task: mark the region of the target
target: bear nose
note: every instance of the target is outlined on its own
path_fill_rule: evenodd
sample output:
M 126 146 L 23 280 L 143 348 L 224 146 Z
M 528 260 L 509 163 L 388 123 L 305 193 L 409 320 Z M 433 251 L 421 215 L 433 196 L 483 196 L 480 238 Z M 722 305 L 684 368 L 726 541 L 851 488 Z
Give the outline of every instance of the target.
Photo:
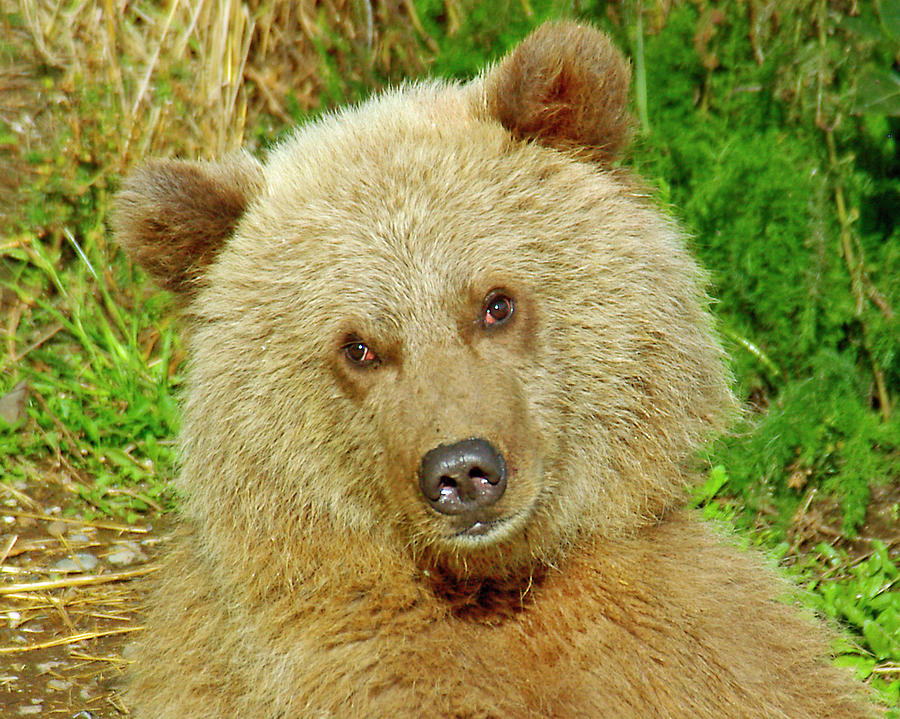
M 449 445 L 440 445 L 424 455 L 419 472 L 419 486 L 429 505 L 442 514 L 458 515 L 488 507 L 498 501 L 505 491 L 507 474 L 504 458 L 492 445 L 483 439 L 471 438 Z

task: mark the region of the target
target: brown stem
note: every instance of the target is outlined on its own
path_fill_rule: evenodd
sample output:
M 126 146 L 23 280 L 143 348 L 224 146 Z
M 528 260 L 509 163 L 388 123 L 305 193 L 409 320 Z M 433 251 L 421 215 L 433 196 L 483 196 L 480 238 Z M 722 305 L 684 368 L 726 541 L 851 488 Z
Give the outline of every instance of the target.
M 848 214 L 842 187 L 835 181 L 834 196 L 840 228 L 841 249 L 850 277 L 852 291 L 856 301 L 856 314 L 861 323 L 864 348 L 869 356 L 882 416 L 885 421 L 889 420 L 891 415 L 891 400 L 884 377 L 884 373 L 877 363 L 869 339 L 868 327 L 863 317 L 866 294 L 870 297 L 875 305 L 889 318 L 894 314 L 890 306 L 866 277 L 861 248 L 858 259 L 853 251 L 853 238 L 851 230 L 851 221 Z M 825 130 L 831 172 L 836 175 L 839 168 L 833 132 L 830 128 Z

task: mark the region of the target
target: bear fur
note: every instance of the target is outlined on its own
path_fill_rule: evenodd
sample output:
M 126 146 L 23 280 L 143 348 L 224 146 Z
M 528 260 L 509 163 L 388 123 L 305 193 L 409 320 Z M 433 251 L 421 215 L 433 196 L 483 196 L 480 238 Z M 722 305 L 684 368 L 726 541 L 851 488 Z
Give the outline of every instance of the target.
M 611 166 L 627 139 L 628 65 L 603 34 L 571 22 L 542 26 L 497 65 L 469 83 L 426 82 L 397 89 L 300 129 L 262 163 L 243 153 L 219 163 L 155 161 L 138 170 L 119 194 L 114 226 L 124 247 L 185 304 L 190 362 L 182 431 L 181 533 L 158 585 L 125 697 L 139 719 L 378 717 L 535 718 L 541 717 L 850 718 L 872 716 L 856 685 L 827 661 L 829 633 L 780 597 L 789 592 L 757 557 L 737 549 L 682 508 L 693 449 L 726 421 L 734 405 L 703 293 L 703 276 L 686 252 L 681 232 L 624 171 Z M 422 480 L 428 453 L 475 437 L 503 455 L 503 495 L 469 511 L 470 496 L 451 482 L 429 499 Z M 464 510 L 442 511 L 447 496 Z

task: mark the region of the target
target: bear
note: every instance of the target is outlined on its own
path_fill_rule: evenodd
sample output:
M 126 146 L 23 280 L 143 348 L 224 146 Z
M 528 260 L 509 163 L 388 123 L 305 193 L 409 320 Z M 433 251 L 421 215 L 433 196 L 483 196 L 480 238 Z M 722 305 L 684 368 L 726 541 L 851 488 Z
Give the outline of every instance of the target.
M 628 138 L 630 66 L 603 32 L 568 20 L 541 25 L 501 60 L 468 83 L 420 80 L 303 125 L 260 161 L 243 152 L 215 161 L 155 160 L 134 171 L 117 196 L 113 222 L 120 244 L 182 305 L 189 362 L 182 412 L 179 533 L 151 596 L 146 627 L 124 695 L 138 719 L 378 717 L 517 718 L 860 718 L 874 715 L 859 684 L 828 662 L 829 631 L 785 599 L 790 589 L 761 561 L 684 508 L 697 446 L 725 428 L 737 408 L 709 310 L 705 276 L 687 251 L 684 233 L 619 161 Z

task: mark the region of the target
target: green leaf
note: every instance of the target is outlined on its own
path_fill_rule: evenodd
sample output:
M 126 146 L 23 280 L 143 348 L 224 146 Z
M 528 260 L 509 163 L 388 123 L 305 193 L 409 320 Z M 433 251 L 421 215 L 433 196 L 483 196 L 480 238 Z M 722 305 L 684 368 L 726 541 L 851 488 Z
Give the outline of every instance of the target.
M 900 706 L 900 680 L 897 680 L 888 685 L 880 690 L 879 693 L 883 702 L 888 706 Z
M 721 465 L 716 465 L 710 471 L 707 479 L 702 486 L 695 489 L 692 506 L 699 506 L 712 500 L 728 480 L 728 476 L 725 468 Z
M 884 592 L 871 598 L 868 605 L 872 611 L 885 611 L 889 609 L 896 610 L 900 610 L 900 592 Z
M 893 642 L 891 638 L 883 628 L 879 624 L 872 620 L 865 620 L 862 626 L 863 633 L 868 642 L 871 649 L 875 654 L 879 660 L 883 660 L 891 656 L 893 652 Z
M 877 114 L 893 116 L 900 116 L 900 75 L 886 68 L 869 68 L 863 72 L 858 81 L 856 91 L 856 99 L 853 112 L 857 114 Z
M 874 669 L 876 663 L 874 659 L 855 654 L 845 654 L 835 658 L 833 663 L 837 666 L 842 667 L 850 667 L 854 669 L 857 679 L 863 680 L 869 677 Z
M 822 555 L 825 560 L 833 567 L 838 567 L 842 565 L 843 559 L 838 551 L 832 546 L 826 543 L 821 543 L 815 546 L 815 550 Z
M 881 0 L 878 3 L 878 9 L 882 24 L 886 32 L 894 39 L 900 41 L 900 0 Z
M 900 612 L 892 606 L 878 614 L 878 622 L 890 636 L 900 636 Z
M 852 598 L 845 596 L 837 596 L 834 600 L 834 605 L 841 613 L 847 621 L 858 626 L 862 626 L 868 620 L 864 613 L 854 602 Z
M 897 567 L 892 561 L 885 545 L 881 540 L 875 539 L 872 543 L 874 553 L 881 561 L 881 566 L 889 577 L 897 577 L 900 572 Z
M 877 42 L 882 40 L 883 34 L 876 17 L 872 14 L 862 14 L 854 16 L 843 15 L 837 21 L 838 26 L 842 28 L 849 33 L 867 41 Z

